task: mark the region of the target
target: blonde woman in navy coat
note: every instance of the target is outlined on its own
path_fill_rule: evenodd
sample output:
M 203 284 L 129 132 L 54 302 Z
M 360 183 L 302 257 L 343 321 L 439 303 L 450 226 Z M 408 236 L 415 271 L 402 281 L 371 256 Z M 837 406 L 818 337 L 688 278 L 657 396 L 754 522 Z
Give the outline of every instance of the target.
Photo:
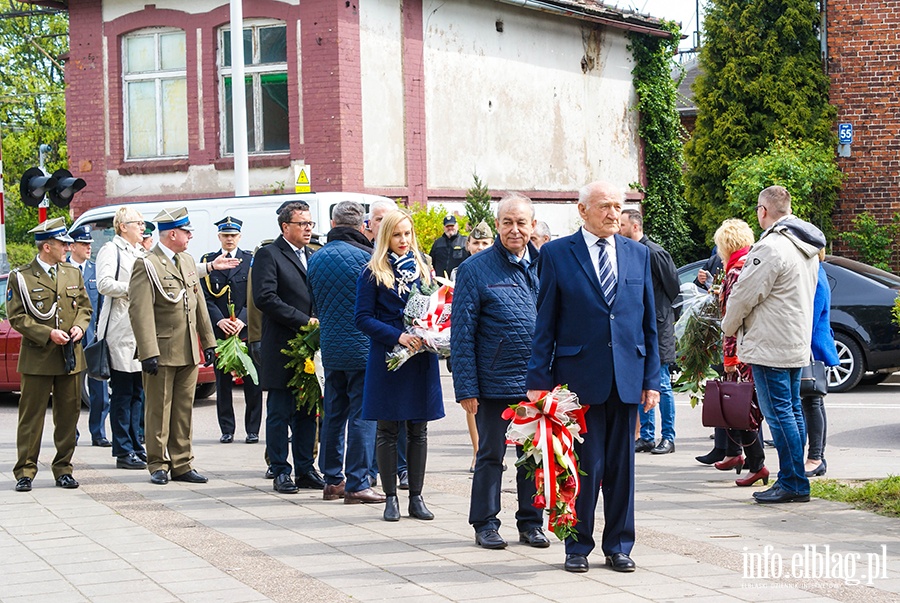
M 422 340 L 404 331 L 403 314 L 410 290 L 415 285 L 432 282 L 431 272 L 418 248 L 411 219 L 405 212 L 393 211 L 385 216 L 379 231 L 373 256 L 357 281 L 356 326 L 371 339 L 364 389 L 362 414 L 364 419 L 377 421 L 376 456 L 386 498 L 385 521 L 399 521 L 400 515 L 397 493 L 397 440 L 400 427 L 405 425 L 408 437 L 409 516 L 430 521 L 434 516 L 426 507 L 422 497 L 427 451 L 427 422 L 442 418 L 444 414 L 437 355 L 426 353 L 415 355 L 396 371 L 387 371 L 385 355 L 399 343 L 412 351 L 422 348 Z

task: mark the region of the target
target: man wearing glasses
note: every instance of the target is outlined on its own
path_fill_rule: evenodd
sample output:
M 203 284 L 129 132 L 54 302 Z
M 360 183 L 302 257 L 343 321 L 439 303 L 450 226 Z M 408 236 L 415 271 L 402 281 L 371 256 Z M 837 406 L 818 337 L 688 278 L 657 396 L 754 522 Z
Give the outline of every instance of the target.
M 253 262 L 253 281 L 252 292 L 255 304 L 262 314 L 260 384 L 267 392 L 266 443 L 269 460 L 274 477 L 273 490 L 291 495 L 301 488 L 322 490 L 325 482 L 313 467 L 316 426 L 315 412 L 296 411 L 296 398 L 287 385 L 293 373 L 284 366 L 289 360 L 282 352 L 301 327 L 317 321 L 307 276 L 308 260 L 311 253 L 308 247 L 315 226 L 306 202 L 287 203 L 279 212 L 277 220 L 282 233 L 272 244 L 259 248 Z M 295 481 L 291 479 L 292 466 L 288 461 L 288 427 L 292 432 L 291 447 L 293 456 Z

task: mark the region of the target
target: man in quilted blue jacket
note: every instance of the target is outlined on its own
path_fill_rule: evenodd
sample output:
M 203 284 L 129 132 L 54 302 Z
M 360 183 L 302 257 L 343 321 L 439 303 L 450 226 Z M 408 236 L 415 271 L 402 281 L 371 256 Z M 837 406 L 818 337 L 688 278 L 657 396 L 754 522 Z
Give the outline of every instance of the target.
M 496 223 L 498 235 L 492 247 L 465 260 L 458 269 L 454 294 L 451 343 L 454 387 L 457 400 L 466 411 L 475 415 L 479 440 L 472 486 L 469 520 L 475 531 L 477 545 L 489 549 L 503 549 L 508 545 L 499 533 L 500 495 L 508 422 L 500 416 L 508 406 L 526 399 L 525 377 L 534 332 L 539 284 L 537 273 L 538 250 L 529 240 L 535 225 L 534 209 L 530 199 L 520 194 L 509 194 L 498 203 Z M 532 506 L 535 489 L 534 481 L 527 478 L 523 469 L 517 469 L 518 510 L 515 514 L 520 542 L 539 548 L 548 547 L 550 543 L 542 529 L 542 511 Z
M 371 257 L 372 249 L 362 231 L 364 209 L 358 202 L 342 201 L 333 208 L 332 225 L 326 245 L 310 257 L 308 274 L 310 287 L 320 322 L 320 338 L 325 377 L 322 425 L 320 439 L 319 467 L 326 483 L 322 494 L 325 500 L 344 499 L 344 504 L 367 503 L 383 503 L 386 496 L 370 488 L 369 471 L 372 466 L 376 425 L 374 421 L 363 420 L 361 416 L 364 378 L 369 346 L 368 337 L 356 329 L 354 319 L 357 278 Z

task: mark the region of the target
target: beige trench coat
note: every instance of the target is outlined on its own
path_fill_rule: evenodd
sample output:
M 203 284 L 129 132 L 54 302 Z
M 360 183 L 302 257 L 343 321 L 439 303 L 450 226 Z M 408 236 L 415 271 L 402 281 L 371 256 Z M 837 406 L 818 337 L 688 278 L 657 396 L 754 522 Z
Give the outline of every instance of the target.
M 141 371 L 141 364 L 136 358 L 136 342 L 128 311 L 129 305 L 128 288 L 134 263 L 138 257 L 143 257 L 144 251 L 131 245 L 117 234 L 113 240 L 105 244 L 98 254 L 96 264 L 96 274 L 98 291 L 103 297 L 103 303 L 96 330 L 98 337 L 105 334 L 109 347 L 112 369 L 119 371 L 132 373 Z M 116 279 L 117 260 L 119 262 L 118 277 Z

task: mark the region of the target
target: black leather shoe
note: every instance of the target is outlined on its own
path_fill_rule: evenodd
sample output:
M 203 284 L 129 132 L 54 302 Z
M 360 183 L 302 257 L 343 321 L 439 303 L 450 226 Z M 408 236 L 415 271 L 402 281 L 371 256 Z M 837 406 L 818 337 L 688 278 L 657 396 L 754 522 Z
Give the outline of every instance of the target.
M 245 443 L 251 444 L 259 442 L 259 438 L 258 434 L 254 433 L 248 433 L 245 439 Z
M 614 553 L 606 557 L 606 565 L 610 567 L 615 571 L 620 572 L 634 572 L 636 567 L 632 559 L 626 553 Z
M 112 445 L 108 439 L 104 437 L 97 440 L 92 440 L 92 446 L 99 447 L 111 447 Z
M 577 554 L 567 554 L 566 557 L 564 567 L 565 571 L 576 573 L 586 573 L 589 569 L 589 564 L 586 556 Z
M 151 483 L 159 485 L 163 485 L 167 484 L 169 480 L 167 471 L 161 469 L 151 473 Z
M 145 462 L 140 460 L 135 453 L 130 453 L 130 454 L 118 457 L 116 461 L 116 467 L 122 469 L 127 469 L 132 470 L 143 469 L 147 466 Z
M 650 452 L 655 455 L 673 453 L 675 450 L 675 445 L 673 441 L 663 438 Z
M 404 490 L 409 490 L 409 484 L 408 473 L 407 471 L 403 471 L 398 473 L 399 484 L 397 489 Z
M 476 533 L 475 541 L 478 546 L 488 549 L 503 549 L 507 547 L 507 543 L 500 535 L 497 530 L 491 529 L 487 529 Z
M 220 438 L 220 443 L 232 443 L 234 439 L 234 438 L 233 434 L 223 434 Z
M 635 452 L 638 453 L 647 452 L 651 451 L 654 447 L 654 440 L 647 440 L 642 438 L 638 438 L 635 442 Z
M 714 447 L 713 450 L 705 455 L 695 457 L 696 460 L 701 463 L 707 465 L 712 465 L 725 459 L 726 453 L 724 449 Z
M 765 504 L 789 503 L 794 502 L 809 502 L 810 498 L 809 494 L 802 494 L 788 491 L 782 488 L 777 483 L 766 491 L 754 493 L 754 498 L 758 504 Z
M 79 487 L 79 484 L 74 478 L 71 474 L 65 474 L 60 476 L 55 480 L 56 486 L 61 487 L 65 489 L 75 489 Z
M 541 528 L 533 528 L 519 534 L 519 543 L 526 543 L 535 548 L 546 548 L 550 546 L 550 542 L 549 540 Z
M 323 490 L 325 485 L 323 478 L 313 469 L 307 472 L 307 473 L 296 478 L 295 483 L 297 488 L 306 489 Z
M 207 483 L 209 479 L 192 469 L 191 469 L 184 473 L 177 475 L 173 475 L 171 479 L 174 481 L 178 481 L 192 483 Z
M 268 466 L 264 476 L 264 479 L 271 480 L 275 478 L 275 476 L 271 466 Z
M 417 495 L 415 496 L 411 496 L 409 500 L 408 511 L 410 517 L 422 520 L 433 520 L 435 515 L 426 507 L 422 495 Z
M 291 479 L 289 474 L 281 474 L 274 478 L 273 487 L 274 490 L 280 493 L 290 494 L 297 493 L 299 489 Z
M 28 492 L 32 490 L 32 478 L 22 477 L 17 482 L 15 487 L 15 491 L 20 492 Z
M 390 522 L 396 522 L 400 520 L 400 514 L 398 497 L 395 495 L 387 495 L 385 502 L 385 509 L 383 513 L 383 520 Z
M 147 456 L 145 451 L 140 451 L 134 453 L 137 457 L 138 458 L 145 463 L 147 463 Z

